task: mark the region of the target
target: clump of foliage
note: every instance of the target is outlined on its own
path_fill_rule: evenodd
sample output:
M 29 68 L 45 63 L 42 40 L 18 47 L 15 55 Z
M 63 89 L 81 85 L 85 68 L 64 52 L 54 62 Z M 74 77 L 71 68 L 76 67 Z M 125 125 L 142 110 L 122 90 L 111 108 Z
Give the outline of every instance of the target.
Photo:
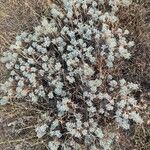
M 129 31 L 118 27 L 119 20 L 116 15 L 120 5 L 128 6 L 131 2 L 130 0 L 107 0 L 62 0 L 56 2 L 52 6 L 50 13 L 50 18 L 43 18 L 40 25 L 34 28 L 34 33 L 28 33 L 24 32 L 16 37 L 16 43 L 10 46 L 10 50 L 3 53 L 1 60 L 5 64 L 7 69 L 10 70 L 10 77 L 1 87 L 4 96 L 1 98 L 0 103 L 2 105 L 6 104 L 9 99 L 14 98 L 41 104 L 44 103 L 48 109 L 45 110 L 47 116 L 44 123 L 37 126 L 36 131 L 38 138 L 42 138 L 46 133 L 50 138 L 48 145 L 51 150 L 56 150 L 60 148 L 65 150 L 78 149 L 84 149 L 98 150 L 102 148 L 106 150 L 111 149 L 111 145 L 114 141 L 115 137 L 117 137 L 117 133 L 110 132 L 105 128 L 104 121 L 115 124 L 116 128 L 120 127 L 126 130 L 130 129 L 130 120 L 141 124 L 143 121 L 138 112 L 139 108 L 137 101 L 134 97 L 133 92 L 139 90 L 139 85 L 129 82 L 124 79 L 116 77 L 112 72 L 116 69 L 116 64 L 120 63 L 123 59 L 130 59 L 131 55 L 129 51 L 135 42 L 129 40 Z

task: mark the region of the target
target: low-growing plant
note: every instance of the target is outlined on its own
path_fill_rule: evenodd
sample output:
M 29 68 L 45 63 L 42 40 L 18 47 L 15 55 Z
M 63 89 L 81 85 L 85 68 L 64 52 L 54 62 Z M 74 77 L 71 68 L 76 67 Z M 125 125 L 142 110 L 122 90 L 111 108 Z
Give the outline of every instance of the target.
M 132 93 L 140 89 L 140 85 L 126 81 L 113 72 L 123 59 L 130 59 L 131 55 L 130 51 L 135 42 L 129 40 L 130 34 L 128 30 L 123 30 L 117 26 L 119 21 L 116 14 L 120 6 L 126 7 L 131 4 L 131 0 L 94 0 L 60 0 L 52 4 L 49 18 L 42 17 L 41 25 L 34 28 L 33 33 L 24 32 L 17 36 L 15 44 L 11 44 L 9 51 L 4 52 L 1 61 L 5 64 L 7 69 L 10 70 L 10 76 L 4 84 L 0 84 L 4 95 L 0 101 L 0 105 L 6 104 L 11 98 L 20 99 L 40 104 L 45 103 L 47 108 L 44 112 L 48 114 L 45 122 L 37 126 L 35 130 L 38 138 L 42 138 L 45 134 L 51 138 L 48 144 L 49 149 L 53 150 L 62 149 L 66 150 L 77 149 L 86 149 L 97 150 L 102 149 L 106 150 L 111 149 L 111 145 L 115 140 L 117 133 L 110 130 L 106 129 L 107 123 L 112 123 L 116 128 L 120 127 L 126 130 L 130 129 L 130 120 L 140 124 L 143 122 L 138 111 L 140 106 Z

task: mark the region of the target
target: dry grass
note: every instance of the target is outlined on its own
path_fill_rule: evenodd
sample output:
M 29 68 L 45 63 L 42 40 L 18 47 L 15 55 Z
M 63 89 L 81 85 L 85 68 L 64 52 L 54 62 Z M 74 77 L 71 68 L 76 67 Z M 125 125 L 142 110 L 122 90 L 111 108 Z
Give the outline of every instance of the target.
M 125 62 L 122 66 L 122 73 L 125 78 L 130 81 L 138 81 L 141 85 L 141 90 L 142 92 L 137 95 L 138 98 L 142 98 L 147 101 L 147 106 L 150 99 L 150 65 L 149 67 L 150 59 L 150 35 L 148 31 L 150 31 L 150 5 L 148 1 L 141 0 L 136 0 L 137 4 L 132 5 L 129 9 L 122 9 L 118 14 L 121 20 L 120 25 L 124 28 L 126 28 L 130 30 L 132 34 L 132 37 L 136 43 L 136 45 L 132 51 L 133 56 L 130 62 Z M 47 150 L 46 145 L 35 137 L 35 133 L 32 132 L 34 127 L 40 118 L 39 114 L 43 111 L 35 108 L 30 104 L 20 104 L 16 102 L 13 102 L 13 105 L 11 104 L 5 107 L 0 108 L 0 150 L 4 149 L 11 150 Z M 0 0 L 0 53 L 2 53 L 10 44 L 18 33 L 25 30 L 32 31 L 32 27 L 38 24 L 40 17 L 44 15 L 47 11 L 50 4 L 50 0 Z M 136 150 L 149 150 L 150 146 L 148 140 L 150 137 L 150 131 L 148 121 L 141 127 L 133 128 L 132 133 L 126 134 L 122 133 L 123 141 L 120 142 L 121 145 L 114 149 L 123 150 L 129 150 L 127 149 Z M 7 77 L 7 73 L 2 65 L 0 65 L 0 78 L 2 83 Z M 12 122 L 14 123 L 14 130 L 18 132 L 16 134 L 12 129 L 13 124 L 9 127 L 7 125 Z M 147 107 L 147 115 L 145 115 L 145 120 L 148 120 L 149 112 Z M 14 121 L 18 122 L 16 125 Z

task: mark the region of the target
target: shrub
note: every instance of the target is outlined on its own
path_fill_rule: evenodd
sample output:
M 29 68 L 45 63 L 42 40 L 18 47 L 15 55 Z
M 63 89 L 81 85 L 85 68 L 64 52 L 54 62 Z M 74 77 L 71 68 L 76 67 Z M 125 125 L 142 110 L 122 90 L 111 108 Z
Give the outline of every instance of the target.
M 131 2 L 128 0 L 117 1 L 119 0 L 110 0 L 106 2 L 103 0 L 62 0 L 56 2 L 52 6 L 50 13 L 50 18 L 43 18 L 40 25 L 34 28 L 34 33 L 28 33 L 24 32 L 16 37 L 16 43 L 10 46 L 10 50 L 3 53 L 1 60 L 5 64 L 7 69 L 10 70 L 10 76 L 6 82 L 0 86 L 4 95 L 0 103 L 5 104 L 11 98 L 21 99 L 35 103 L 46 103 L 49 116 L 42 125 L 38 125 L 36 130 L 38 138 L 42 138 L 46 134 L 50 137 L 49 148 L 53 150 L 60 148 L 65 149 L 89 149 L 94 150 L 102 148 L 106 150 L 110 148 L 117 134 L 106 130 L 104 123 L 105 118 L 109 122 L 126 130 L 130 128 L 130 119 L 141 124 L 143 121 L 138 112 L 138 105 L 133 93 L 139 89 L 139 84 L 130 83 L 125 80 L 111 74 L 117 65 L 124 59 L 130 59 L 131 55 L 129 51 L 132 46 L 134 46 L 134 42 L 128 40 L 129 34 L 129 30 L 123 30 L 118 27 L 119 18 L 115 15 L 120 5 L 124 5 L 128 6 Z

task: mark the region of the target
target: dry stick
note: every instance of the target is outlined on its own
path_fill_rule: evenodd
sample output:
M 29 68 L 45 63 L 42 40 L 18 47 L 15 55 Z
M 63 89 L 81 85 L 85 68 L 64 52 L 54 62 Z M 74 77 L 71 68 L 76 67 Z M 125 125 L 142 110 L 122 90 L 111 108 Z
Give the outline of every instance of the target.
M 7 38 L 3 38 L 5 37 L 0 34 L 0 37 L 4 42 L 5 43 L 9 45 L 10 43 L 5 39 Z
M 32 137 L 27 138 L 23 139 L 11 140 L 4 141 L 0 141 L 0 145 L 10 143 L 15 143 L 22 142 L 27 140 L 31 140 L 32 139 L 37 138 L 37 136 L 34 136 Z

